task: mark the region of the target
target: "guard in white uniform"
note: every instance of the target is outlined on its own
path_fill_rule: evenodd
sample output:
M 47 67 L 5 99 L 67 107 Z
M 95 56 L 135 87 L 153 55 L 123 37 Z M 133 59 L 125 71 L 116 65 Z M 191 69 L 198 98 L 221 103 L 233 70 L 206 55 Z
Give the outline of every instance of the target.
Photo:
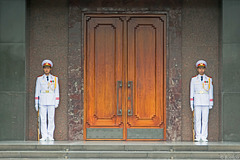
M 199 74 L 193 77 L 192 77 L 191 81 L 190 92 L 190 104 L 192 112 L 194 109 L 194 117 L 195 141 L 202 141 L 200 140 L 207 142 L 208 130 L 208 121 L 209 109 L 212 109 L 213 105 L 213 87 L 212 78 L 204 74 L 207 66 L 207 63 L 203 60 L 199 60 L 196 64 L 197 70 Z
M 53 138 L 55 126 L 54 121 L 55 112 L 55 108 L 57 108 L 59 104 L 59 90 L 58 77 L 54 76 L 50 74 L 51 68 L 53 67 L 53 63 L 49 60 L 44 60 L 42 63 L 43 69 L 45 74 L 38 77 L 36 82 L 35 97 L 35 108 L 37 112 L 39 108 L 40 121 L 41 123 L 41 135 L 43 137 L 39 140 L 44 141 L 49 140 L 53 141 L 55 139 Z

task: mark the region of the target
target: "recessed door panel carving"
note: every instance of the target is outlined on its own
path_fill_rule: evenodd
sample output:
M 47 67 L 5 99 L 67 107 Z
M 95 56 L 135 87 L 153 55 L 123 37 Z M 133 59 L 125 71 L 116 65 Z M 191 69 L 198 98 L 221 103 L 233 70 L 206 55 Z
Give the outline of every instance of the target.
M 86 122 L 89 127 L 105 126 L 118 127 L 122 124 L 122 117 L 117 115 L 117 95 L 121 94 L 121 90 L 118 89 L 118 94 L 117 91 L 117 81 L 122 79 L 122 43 L 123 39 L 122 34 L 123 21 L 119 18 L 89 18 L 87 21 L 87 40 L 86 63 L 87 77 L 86 81 L 87 85 L 87 90 L 86 94 L 87 98 L 86 104 L 87 108 L 87 120 Z M 118 103 L 121 108 L 121 98 Z
M 160 127 L 163 123 L 164 105 L 163 101 L 164 95 L 164 21 L 160 18 L 130 18 L 128 21 L 128 80 L 133 82 L 133 93 L 128 89 L 128 96 L 133 98 L 133 115 L 128 117 L 128 127 Z M 131 107 L 131 102 L 128 100 L 128 109 L 130 105 Z
M 103 15 L 90 15 L 85 17 L 85 74 L 84 91 L 85 99 L 84 103 L 85 117 L 85 131 L 84 133 L 85 139 L 114 139 L 118 140 L 137 139 L 145 139 L 149 140 L 154 139 L 165 139 L 166 119 L 165 115 L 166 81 L 165 71 L 166 67 L 166 15 L 157 16 Z

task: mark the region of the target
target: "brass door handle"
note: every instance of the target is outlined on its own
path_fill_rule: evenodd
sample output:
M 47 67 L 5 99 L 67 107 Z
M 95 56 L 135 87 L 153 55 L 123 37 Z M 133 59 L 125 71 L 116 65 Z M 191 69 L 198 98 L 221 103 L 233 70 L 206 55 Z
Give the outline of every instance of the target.
M 133 81 L 128 81 L 128 88 L 132 89 L 131 90 L 130 97 L 129 95 L 128 100 L 132 101 L 131 102 L 131 109 L 128 109 L 128 116 L 132 116 L 133 114 Z
M 122 109 L 119 109 L 119 88 L 122 88 L 122 81 L 117 81 L 117 115 L 120 116 L 122 115 Z

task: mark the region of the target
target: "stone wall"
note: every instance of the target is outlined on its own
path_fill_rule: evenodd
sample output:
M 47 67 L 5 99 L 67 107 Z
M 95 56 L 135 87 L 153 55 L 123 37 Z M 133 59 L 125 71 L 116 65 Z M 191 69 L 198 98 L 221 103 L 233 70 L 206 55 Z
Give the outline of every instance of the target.
M 69 76 L 69 82 L 70 86 L 68 94 L 70 103 L 69 104 L 69 139 L 72 140 L 82 139 L 83 133 L 82 129 L 83 127 L 83 74 L 84 70 L 83 61 L 83 56 L 82 37 L 78 35 L 82 35 L 82 13 L 109 13 L 132 14 L 137 13 L 154 14 L 163 12 L 168 14 L 168 27 L 167 31 L 168 36 L 167 69 L 167 140 L 181 140 L 181 65 L 181 6 L 182 4 L 180 0 L 170 2 L 166 0 L 162 1 L 150 0 L 152 1 L 142 0 L 137 2 L 133 1 L 125 1 L 121 0 L 112 2 L 107 0 L 89 1 L 85 1 L 71 0 L 69 7 L 69 52 L 69 60 L 68 64 L 70 64 L 68 72 Z
M 209 119 L 209 141 L 217 141 L 219 138 L 219 119 L 220 115 L 219 113 L 220 109 L 219 100 L 220 93 L 219 88 L 219 67 L 220 63 L 219 61 L 220 57 L 219 46 L 220 46 L 219 42 L 220 36 L 219 37 L 220 29 L 220 13 L 221 11 L 220 6 L 220 2 L 217 0 L 190 0 L 184 0 L 182 11 L 182 128 L 181 130 L 182 140 L 187 141 L 192 140 L 192 113 L 190 109 L 189 97 L 190 97 L 189 93 L 190 81 L 191 77 L 197 74 L 195 66 L 196 62 L 200 59 L 203 59 L 207 61 L 208 65 L 206 72 L 206 74 L 213 78 L 214 88 L 214 105 L 212 110 L 210 110 Z
M 28 62 L 29 66 L 27 67 L 28 73 L 27 79 L 28 83 L 28 126 L 28 134 L 29 140 L 37 140 L 37 113 L 34 107 L 34 99 L 35 85 L 37 76 L 42 75 L 43 72 L 41 64 L 44 59 L 49 59 L 53 61 L 54 65 L 52 70 L 52 74 L 59 76 L 60 90 L 60 104 L 58 109 L 56 109 L 56 115 L 55 119 L 56 123 L 55 138 L 57 140 L 68 140 L 68 131 L 67 133 L 68 125 L 68 98 L 67 94 L 68 88 L 68 34 L 68 4 L 67 0 L 53 0 L 49 1 L 37 0 L 33 0 L 28 2 L 28 22 L 29 46 L 28 44 L 29 53 Z
M 223 0 L 222 15 L 222 56 L 222 90 L 221 94 L 222 98 L 222 139 L 225 141 L 240 141 L 240 136 L 239 138 L 240 130 L 240 126 L 238 123 L 240 120 L 240 115 L 239 117 L 240 109 L 239 105 L 240 103 L 240 86 L 239 84 L 240 72 L 239 68 L 240 54 L 240 23 L 238 16 L 240 13 L 240 1 L 236 0 Z
M 56 111 L 56 129 L 55 136 L 56 140 L 83 140 L 83 97 L 84 93 L 83 86 L 84 72 L 83 31 L 82 17 L 83 13 L 115 13 L 128 14 L 139 13 L 143 14 L 166 13 L 168 17 L 167 40 L 167 108 L 167 140 L 174 141 L 191 140 L 191 114 L 189 104 L 189 88 L 190 78 L 196 74 L 194 67 L 196 60 L 204 58 L 209 64 L 207 73 L 213 77 L 215 88 L 214 92 L 215 104 L 214 108 L 210 113 L 210 140 L 217 140 L 218 134 L 218 125 L 219 121 L 218 108 L 218 60 L 215 58 L 219 55 L 218 48 L 218 23 L 219 15 L 218 0 L 211 1 L 203 0 L 196 0 L 192 1 L 188 0 L 176 0 L 172 1 L 166 0 L 142 0 L 138 1 L 124 0 L 118 0 L 114 1 L 106 0 L 61 0 L 43 1 L 38 0 L 34 1 L 30 1 L 28 6 L 29 30 L 30 37 L 29 44 L 29 71 L 28 78 L 29 84 L 28 88 L 29 122 L 28 126 L 29 134 L 29 140 L 36 140 L 36 133 L 37 117 L 34 108 L 34 89 L 36 77 L 42 73 L 41 61 L 46 58 L 52 59 L 54 63 L 53 74 L 59 75 L 60 83 L 61 100 L 59 108 Z

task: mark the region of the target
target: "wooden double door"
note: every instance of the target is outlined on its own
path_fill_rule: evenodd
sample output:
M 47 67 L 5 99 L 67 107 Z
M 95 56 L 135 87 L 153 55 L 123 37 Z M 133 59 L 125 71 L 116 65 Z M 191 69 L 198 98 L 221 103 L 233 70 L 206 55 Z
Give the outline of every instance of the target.
M 165 104 L 166 95 L 166 15 L 85 15 L 85 29 L 84 33 L 85 41 L 84 49 L 85 48 L 84 99 L 84 140 L 164 140 L 166 137 L 166 102 Z

